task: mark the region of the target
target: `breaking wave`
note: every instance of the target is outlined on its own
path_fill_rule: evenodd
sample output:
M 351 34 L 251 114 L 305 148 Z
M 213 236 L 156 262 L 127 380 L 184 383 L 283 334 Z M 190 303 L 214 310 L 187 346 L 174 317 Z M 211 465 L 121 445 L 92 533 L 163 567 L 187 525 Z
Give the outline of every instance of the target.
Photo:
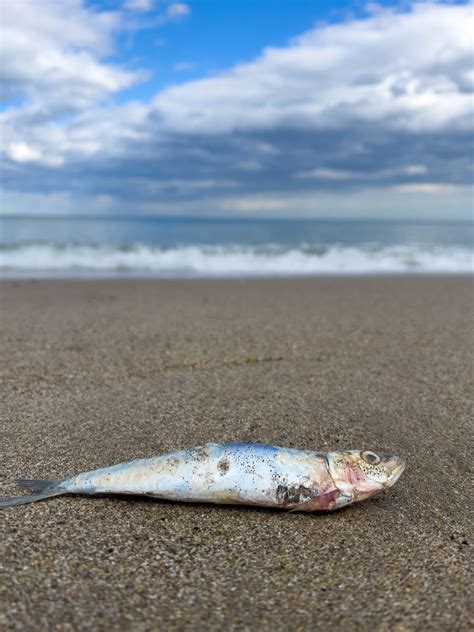
M 400 245 L 383 246 L 374 244 L 353 246 L 304 244 L 291 246 L 271 245 L 250 246 L 246 245 L 200 245 L 171 247 L 167 248 L 142 244 L 115 246 L 87 244 L 60 244 L 40 242 L 0 245 L 0 272 L 2 276 L 118 276 L 199 277 L 264 276 L 291 276 L 344 274 L 434 274 L 472 274 L 474 270 L 474 251 L 468 247 L 454 246 Z

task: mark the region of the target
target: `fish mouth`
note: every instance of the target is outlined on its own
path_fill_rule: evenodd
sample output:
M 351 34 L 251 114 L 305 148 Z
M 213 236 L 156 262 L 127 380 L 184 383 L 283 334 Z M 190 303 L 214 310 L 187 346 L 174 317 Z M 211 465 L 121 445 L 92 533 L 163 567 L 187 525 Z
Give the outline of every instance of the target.
M 397 457 L 397 461 L 386 483 L 386 487 L 390 487 L 394 485 L 398 480 L 404 471 L 405 470 L 406 462 L 402 457 Z

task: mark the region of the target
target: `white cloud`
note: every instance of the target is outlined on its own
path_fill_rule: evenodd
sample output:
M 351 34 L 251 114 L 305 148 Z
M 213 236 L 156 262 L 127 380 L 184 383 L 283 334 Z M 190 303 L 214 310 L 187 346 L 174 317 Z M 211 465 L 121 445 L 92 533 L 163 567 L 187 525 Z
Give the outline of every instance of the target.
M 465 89 L 471 70 L 471 6 L 418 3 L 410 13 L 378 12 L 369 19 L 317 27 L 294 40 L 290 46 L 283 48 L 268 48 L 255 62 L 239 65 L 217 76 L 169 88 L 155 97 L 153 107 L 167 128 L 190 133 L 223 133 L 283 127 L 306 129 L 334 128 L 349 122 L 382 124 L 393 129 L 425 132 L 438 130 L 446 127 L 467 125 L 472 106 L 469 93 Z
M 20 163 L 33 162 L 39 160 L 41 157 L 41 152 L 37 149 L 23 142 L 18 143 L 11 143 L 7 148 L 7 153 L 12 160 Z
M 179 2 L 174 2 L 169 5 L 166 10 L 166 16 L 170 19 L 180 19 L 189 15 L 191 11 L 189 5 Z
M 327 168 L 317 168 L 311 170 L 303 171 L 296 174 L 296 178 L 309 179 L 317 179 L 329 181 L 346 181 L 367 179 L 368 175 L 364 169 L 359 171 Z M 370 173 L 370 179 L 381 179 L 404 176 L 416 176 L 426 174 L 428 170 L 426 166 L 416 164 L 387 169 L 373 169 Z
M 153 0 L 126 0 L 123 5 L 124 9 L 128 10 L 145 11 L 151 11 L 154 6 Z
M 428 182 L 419 182 L 417 183 L 401 184 L 394 187 L 395 191 L 403 193 L 423 193 L 430 194 L 447 193 L 451 193 L 456 191 L 457 187 L 452 185 Z
M 20 96 L 36 103 L 36 110 L 44 110 L 44 115 L 56 116 L 69 108 L 79 110 L 110 93 L 119 91 L 131 85 L 137 79 L 134 75 L 110 64 L 100 63 L 100 57 L 112 51 L 112 35 L 123 26 L 119 15 L 115 13 L 97 13 L 82 6 L 79 0 L 45 0 L 39 4 L 36 0 L 17 0 L 2 4 L 2 36 L 0 40 L 0 50 L 2 57 L 1 76 L 2 84 L 7 87 L 6 98 Z
M 55 167 L 65 161 L 64 149 L 74 142 L 74 134 L 63 121 L 70 119 L 71 128 L 77 129 L 84 114 L 110 95 L 128 87 L 142 76 L 101 61 L 101 57 L 113 51 L 112 37 L 123 27 L 120 14 L 94 11 L 83 6 L 79 0 L 45 0 L 39 4 L 36 0 L 16 0 L 2 5 L 2 36 L 0 40 L 0 53 L 3 59 L 0 74 L 1 83 L 6 86 L 4 97 L 7 107 L 0 115 L 4 145 L 11 160 L 18 162 L 38 162 Z M 84 146 L 80 141 L 76 148 L 78 152 L 88 154 L 90 143 Z M 52 153 L 49 145 L 57 145 Z
M 408 165 L 404 170 L 407 175 L 413 175 L 413 176 L 426 174 L 428 170 L 426 166 L 424 165 L 414 164 L 416 165 Z
M 0 73 L 0 80 L 4 88 L 4 98 L 7 108 L 0 116 L 4 141 L 12 159 L 25 157 L 25 151 L 18 152 L 15 147 L 30 146 L 30 138 L 36 136 L 38 129 L 45 124 L 65 128 L 63 121 L 66 116 L 78 115 L 110 95 L 126 88 L 139 79 L 140 75 L 100 61 L 101 57 L 112 52 L 112 35 L 123 26 L 119 14 L 103 12 L 98 13 L 84 7 L 79 0 L 44 0 L 40 3 L 35 0 L 17 0 L 2 4 L 2 36 L 0 42 L 0 53 L 3 61 Z M 30 150 L 28 155 L 46 155 L 45 149 L 38 146 L 36 150 Z
M 358 177 L 358 174 L 354 172 L 346 170 L 335 169 L 325 168 L 318 168 L 311 170 L 302 172 L 296 175 L 297 177 L 304 178 L 311 178 L 329 180 L 336 180 L 334 181 L 353 179 Z
M 11 143 L 6 146 L 6 152 L 8 156 L 13 162 L 20 163 L 37 163 L 52 167 L 59 167 L 65 162 L 61 155 L 48 154 L 44 154 L 43 151 L 32 145 L 22 142 L 17 143 Z
M 173 2 L 166 7 L 161 15 L 157 18 L 156 23 L 161 25 L 170 22 L 177 22 L 185 18 L 190 15 L 191 11 L 190 6 L 184 3 L 178 2 Z

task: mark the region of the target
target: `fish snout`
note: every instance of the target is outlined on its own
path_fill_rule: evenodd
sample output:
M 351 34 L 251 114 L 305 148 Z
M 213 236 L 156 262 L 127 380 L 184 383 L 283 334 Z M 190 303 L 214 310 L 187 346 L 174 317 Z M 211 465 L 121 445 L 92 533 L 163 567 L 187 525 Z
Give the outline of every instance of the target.
M 385 487 L 390 487 L 394 485 L 398 480 L 404 471 L 406 465 L 406 461 L 404 457 L 396 455 L 392 455 L 388 464 L 387 463 L 388 471 L 387 479 Z

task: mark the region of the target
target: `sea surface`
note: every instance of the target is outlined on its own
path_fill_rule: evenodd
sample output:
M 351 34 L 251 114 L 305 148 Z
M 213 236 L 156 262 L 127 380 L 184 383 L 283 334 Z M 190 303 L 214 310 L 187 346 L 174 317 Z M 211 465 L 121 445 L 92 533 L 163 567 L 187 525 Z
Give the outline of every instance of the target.
M 69 218 L 47 217 L 5 217 L 0 217 L 0 276 L 5 277 L 116 277 L 139 276 L 170 277 L 223 277 L 388 274 L 472 274 L 474 270 L 474 224 L 466 222 L 327 220 L 250 220 L 170 219 L 143 217 L 89 217 Z

